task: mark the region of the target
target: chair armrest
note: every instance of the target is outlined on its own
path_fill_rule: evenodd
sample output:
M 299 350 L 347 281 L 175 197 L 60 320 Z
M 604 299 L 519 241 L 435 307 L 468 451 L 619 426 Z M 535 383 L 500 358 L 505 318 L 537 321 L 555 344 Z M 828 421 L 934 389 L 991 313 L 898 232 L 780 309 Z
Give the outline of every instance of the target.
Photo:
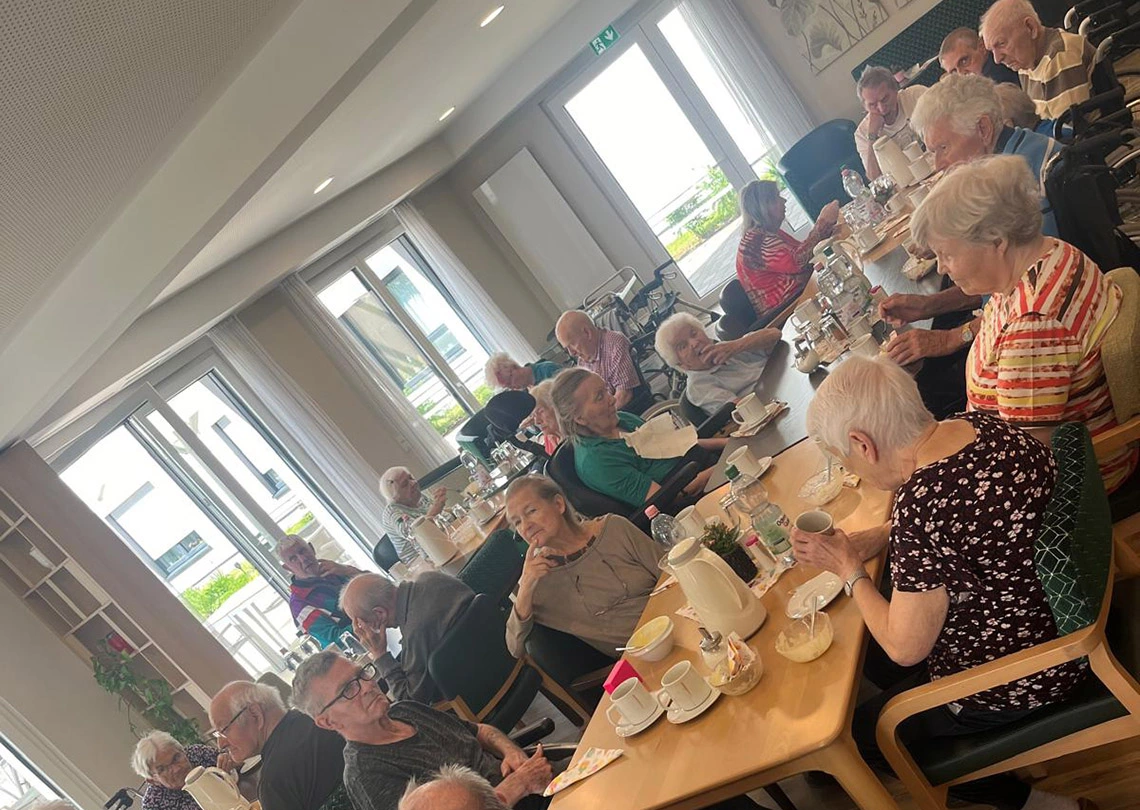
M 585 691 L 601 687 L 613 669 L 613 665 L 611 664 L 580 676 L 574 679 L 570 685 L 571 689 L 575 691 Z
M 732 413 L 735 406 L 732 402 L 724 404 L 720 409 L 710 416 L 697 427 L 697 437 L 703 439 L 715 437 L 728 423 L 732 421 Z
M 527 748 L 554 732 L 555 724 L 552 719 L 545 717 L 508 735 L 511 741 L 521 748 Z
M 638 509 L 629 519 L 636 525 L 644 531 L 648 531 L 649 522 L 644 513 L 646 508 L 650 505 L 654 505 L 662 512 L 671 513 L 673 503 L 684 489 L 696 476 L 700 471 L 699 465 L 695 462 L 689 461 L 681 464 L 671 472 L 661 484 L 657 492 Z
M 548 745 L 543 744 L 543 752 L 546 759 L 552 761 L 559 761 L 572 758 L 577 750 L 577 745 L 568 743 L 556 743 Z M 525 746 L 523 751 L 529 755 L 535 754 L 535 746 Z
M 1110 429 L 1092 438 L 1094 452 L 1099 459 L 1116 452 L 1131 442 L 1140 440 L 1140 416 L 1132 418 L 1123 424 Z

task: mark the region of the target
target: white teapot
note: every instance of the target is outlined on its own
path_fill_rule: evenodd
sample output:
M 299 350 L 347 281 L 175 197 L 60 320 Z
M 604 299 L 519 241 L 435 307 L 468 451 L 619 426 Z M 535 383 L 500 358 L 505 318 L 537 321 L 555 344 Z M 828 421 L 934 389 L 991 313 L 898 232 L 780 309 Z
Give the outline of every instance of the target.
M 195 800 L 203 810 L 249 810 L 251 804 L 243 798 L 238 790 L 235 778 L 219 768 L 198 766 L 191 770 L 186 777 L 184 788 Z

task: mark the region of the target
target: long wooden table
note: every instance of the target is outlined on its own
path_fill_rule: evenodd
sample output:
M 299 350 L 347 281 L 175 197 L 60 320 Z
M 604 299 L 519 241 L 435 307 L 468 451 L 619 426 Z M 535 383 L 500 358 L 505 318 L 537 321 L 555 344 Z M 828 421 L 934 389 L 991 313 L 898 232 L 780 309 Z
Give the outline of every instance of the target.
M 762 599 L 770 615 L 761 629 L 747 641 L 764 663 L 764 674 L 755 689 L 740 697 L 722 696 L 707 712 L 686 724 L 674 726 L 663 716 L 647 732 L 621 740 L 604 714 L 611 701 L 604 697 L 581 739 L 579 751 L 592 747 L 624 749 L 624 755 L 608 767 L 554 797 L 552 810 L 594 810 L 611 807 L 633 810 L 701 808 L 807 770 L 820 770 L 833 774 L 856 803 L 866 810 L 891 810 L 898 805 L 859 755 L 849 732 L 868 634 L 855 603 L 842 595 L 826 609 L 836 631 L 833 645 L 821 658 L 806 664 L 791 663 L 774 651 L 775 638 L 790 621 L 784 613 L 791 590 L 820 572 L 800 565 L 784 574 Z M 686 601 L 679 586 L 674 586 L 650 599 L 641 622 L 662 614 L 674 617 L 676 646 L 668 658 L 654 664 L 630 660 L 652 690 L 659 688 L 661 675 L 679 660 L 690 659 L 703 674 L 696 623 L 673 614 Z M 825 463 L 813 442 L 803 441 L 778 456 L 763 480 L 772 500 L 792 518 L 809 507 L 797 497 L 802 483 Z M 888 517 L 889 494 L 863 486 L 847 489 L 826 507 L 838 526 L 850 531 L 878 525 Z M 714 504 L 725 493 L 723 488 L 705 496 L 701 504 Z M 881 563 L 875 561 L 867 567 L 876 576 Z

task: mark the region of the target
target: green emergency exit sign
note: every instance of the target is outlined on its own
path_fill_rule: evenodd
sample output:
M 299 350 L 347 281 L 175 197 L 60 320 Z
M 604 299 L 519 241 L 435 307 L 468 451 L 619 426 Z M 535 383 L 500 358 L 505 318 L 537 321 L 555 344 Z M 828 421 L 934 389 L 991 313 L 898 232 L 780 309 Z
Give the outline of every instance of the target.
M 613 26 L 608 26 L 593 39 L 590 44 L 596 55 L 600 55 L 615 44 L 619 40 L 620 36 Z

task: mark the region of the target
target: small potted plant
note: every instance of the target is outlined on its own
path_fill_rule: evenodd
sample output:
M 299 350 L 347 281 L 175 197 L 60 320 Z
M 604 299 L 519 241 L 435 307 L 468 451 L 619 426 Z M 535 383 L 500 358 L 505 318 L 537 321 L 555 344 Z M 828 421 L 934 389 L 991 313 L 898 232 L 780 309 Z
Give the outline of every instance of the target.
M 727 526 L 719 521 L 707 525 L 701 539 L 702 543 L 726 562 L 733 572 L 737 574 L 745 583 L 751 582 L 756 576 L 758 572 L 755 564 L 747 552 L 737 541 L 739 534 L 739 529 Z

